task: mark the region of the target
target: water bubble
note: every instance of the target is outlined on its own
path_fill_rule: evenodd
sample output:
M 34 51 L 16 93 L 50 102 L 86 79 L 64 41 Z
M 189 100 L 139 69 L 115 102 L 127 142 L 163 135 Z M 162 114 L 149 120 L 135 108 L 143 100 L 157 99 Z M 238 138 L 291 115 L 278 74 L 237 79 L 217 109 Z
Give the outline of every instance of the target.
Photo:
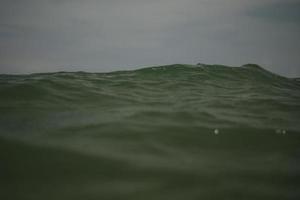
M 218 135 L 219 134 L 219 130 L 217 129 L 215 129 L 214 132 L 215 135 Z
M 288 132 L 284 129 L 277 129 L 275 130 L 276 134 L 280 134 L 284 135 Z

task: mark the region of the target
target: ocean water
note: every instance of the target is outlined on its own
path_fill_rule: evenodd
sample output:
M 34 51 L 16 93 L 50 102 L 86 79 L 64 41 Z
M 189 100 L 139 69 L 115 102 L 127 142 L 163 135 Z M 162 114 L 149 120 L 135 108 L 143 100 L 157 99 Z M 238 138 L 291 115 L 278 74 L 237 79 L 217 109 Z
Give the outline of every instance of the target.
M 219 199 L 226 200 L 281 199 L 300 199 L 300 81 L 274 74 L 256 65 L 245 65 L 241 67 L 230 67 L 218 65 L 171 65 L 145 68 L 139 70 L 104 73 L 66 72 L 24 75 L 0 75 L 0 199 L 44 200 L 53 199 L 113 200 L 117 199 L 144 200 Z

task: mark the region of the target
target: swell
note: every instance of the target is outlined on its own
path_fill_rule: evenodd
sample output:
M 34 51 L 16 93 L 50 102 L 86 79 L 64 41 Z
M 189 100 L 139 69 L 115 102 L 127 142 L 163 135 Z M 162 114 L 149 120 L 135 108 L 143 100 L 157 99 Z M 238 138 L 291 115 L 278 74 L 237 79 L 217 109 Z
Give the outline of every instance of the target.
M 287 90 L 299 90 L 300 85 L 296 79 L 290 79 L 282 77 L 267 71 L 262 68 L 255 65 L 247 65 L 240 67 L 229 67 L 217 65 L 203 65 L 199 66 L 187 65 L 169 65 L 171 66 L 152 67 L 131 71 L 124 71 L 108 73 L 64 72 L 26 75 L 0 75 L 0 82 L 1 98 L 13 99 L 19 96 L 26 99 L 35 99 L 49 94 L 54 95 L 58 93 L 66 93 L 76 96 L 84 96 L 84 94 L 93 94 L 105 93 L 105 89 L 115 90 L 129 89 L 131 90 L 138 89 L 147 91 L 152 89 L 154 91 L 176 88 L 182 89 L 186 88 L 209 89 L 212 87 L 231 90 L 238 89 L 246 90 L 249 89 L 257 89 L 262 86 L 267 87 L 272 90 L 276 90 L 280 89 Z
M 0 75 L 0 159 L 3 164 L 0 165 L 0 184 L 2 189 L 0 199 L 155 199 L 233 199 L 239 196 L 245 199 L 299 199 L 299 192 L 295 189 L 299 183 L 300 84 L 298 79 L 291 79 L 279 76 L 253 64 L 237 67 L 203 65 L 176 65 L 144 68 L 139 70 L 104 73 L 67 72 L 24 75 Z
M 250 64 L 240 67 L 230 67 L 218 65 L 175 65 L 145 68 L 137 70 L 106 73 L 64 72 L 26 75 L 0 75 L 0 105 L 2 112 L 6 114 L 0 121 L 4 128 L 8 122 L 24 125 L 23 119 L 30 115 L 32 120 L 37 121 L 36 126 L 44 126 L 50 121 L 49 129 L 71 126 L 77 124 L 84 126 L 91 124 L 100 124 L 111 123 L 119 128 L 144 126 L 150 131 L 154 127 L 179 125 L 183 128 L 196 127 L 213 129 L 217 127 L 221 128 L 248 127 L 275 130 L 279 128 L 294 131 L 300 131 L 298 120 L 300 116 L 300 85 L 298 81 L 276 75 L 256 65 Z M 123 123 L 121 127 L 116 126 Z M 63 118 L 63 122 L 58 119 Z

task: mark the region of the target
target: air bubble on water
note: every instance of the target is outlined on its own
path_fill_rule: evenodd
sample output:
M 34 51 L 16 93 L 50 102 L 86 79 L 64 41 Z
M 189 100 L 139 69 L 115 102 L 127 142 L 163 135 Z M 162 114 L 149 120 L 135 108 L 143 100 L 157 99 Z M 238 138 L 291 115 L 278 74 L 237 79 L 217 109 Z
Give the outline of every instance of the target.
M 281 134 L 285 135 L 287 132 L 285 129 L 277 129 L 275 130 L 276 134 Z
M 219 134 L 219 130 L 217 129 L 215 129 L 214 132 L 215 135 L 218 135 Z
M 281 132 L 281 129 L 277 129 L 274 131 L 278 134 L 282 133 Z

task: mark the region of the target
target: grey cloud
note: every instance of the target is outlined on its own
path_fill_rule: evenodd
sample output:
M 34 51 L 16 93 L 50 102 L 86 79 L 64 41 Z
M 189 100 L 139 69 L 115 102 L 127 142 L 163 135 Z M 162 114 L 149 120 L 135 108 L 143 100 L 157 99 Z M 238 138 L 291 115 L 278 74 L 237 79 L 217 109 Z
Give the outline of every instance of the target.
M 245 63 L 252 62 L 264 65 L 270 70 L 289 76 L 300 76 L 298 55 L 300 48 L 299 27 L 289 23 L 279 25 L 256 14 L 249 14 L 250 10 L 255 10 L 259 13 L 262 8 L 278 3 L 278 0 L 255 1 L 221 0 L 151 0 L 111 0 L 101 1 L 91 0 L 81 1 L 66 0 L 60 1 L 50 0 L 44 1 L 30 0 L 24 1 L 12 0 L 4 0 L 0 9 L 0 73 L 26 73 L 63 70 L 68 71 L 80 70 L 91 71 L 105 71 L 129 69 L 142 66 L 177 63 L 194 63 L 198 62 L 217 63 L 239 66 Z
M 295 23 L 299 25 L 300 23 L 300 1 L 298 0 L 288 0 L 284 1 L 279 1 L 267 4 L 257 6 L 251 9 L 247 12 L 248 15 L 254 17 L 258 17 L 267 20 L 282 22 Z

